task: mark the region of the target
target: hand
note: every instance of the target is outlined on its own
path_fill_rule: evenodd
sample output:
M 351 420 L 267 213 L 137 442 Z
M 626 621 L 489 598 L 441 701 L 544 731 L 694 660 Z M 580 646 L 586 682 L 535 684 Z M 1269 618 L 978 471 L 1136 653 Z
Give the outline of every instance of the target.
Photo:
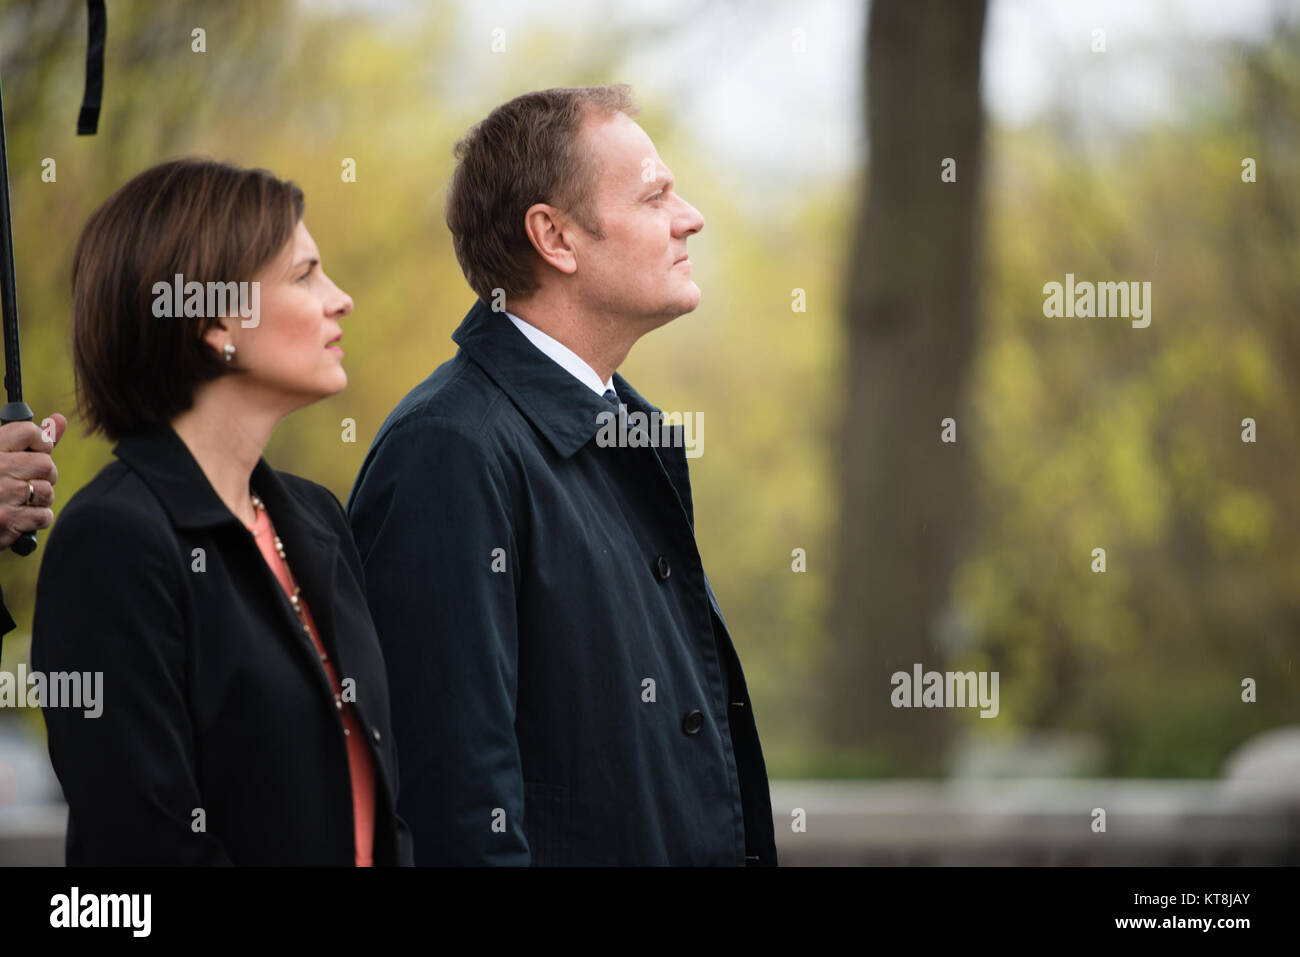
M 39 425 L 29 421 L 12 422 L 0 427 L 0 549 L 8 548 L 23 532 L 47 528 L 55 519 L 50 507 L 54 500 L 53 484 L 57 481 L 57 471 L 50 453 L 66 429 L 67 421 L 63 415 L 54 413 Z

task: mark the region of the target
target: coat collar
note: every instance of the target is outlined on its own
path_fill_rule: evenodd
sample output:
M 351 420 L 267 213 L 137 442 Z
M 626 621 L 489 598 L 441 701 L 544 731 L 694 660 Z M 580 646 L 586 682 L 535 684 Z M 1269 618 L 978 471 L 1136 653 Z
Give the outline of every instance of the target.
M 611 410 L 608 402 L 543 353 L 519 331 L 504 313 L 495 313 L 481 300 L 477 300 L 451 337 L 469 357 L 486 372 L 562 457 L 570 457 L 596 435 L 601 426 L 600 413 Z M 614 388 L 630 412 L 659 412 L 616 372 L 613 377 Z
M 168 423 L 123 437 L 113 450 L 114 454 L 137 473 L 160 501 L 175 526 L 179 528 L 195 529 L 229 524 L 242 526 L 239 520 L 220 499 L 187 446 Z M 263 499 L 278 528 L 292 528 L 320 541 L 337 540 L 337 535 L 294 495 L 263 457 L 259 459 L 251 475 L 250 486 Z
M 347 666 L 335 637 L 334 583 L 341 547 L 340 538 L 264 459 L 260 458 L 251 475 L 250 485 L 263 501 L 278 534 L 287 549 L 293 573 L 307 601 L 323 641 L 342 669 Z M 196 529 L 226 526 L 239 529 L 251 549 L 257 549 L 240 520 L 220 499 L 187 446 L 169 424 L 123 437 L 112 452 L 139 475 L 165 508 L 175 528 Z M 286 629 L 308 663 L 315 662 L 316 651 L 300 631 L 298 617 L 268 568 L 265 577 L 279 607 Z

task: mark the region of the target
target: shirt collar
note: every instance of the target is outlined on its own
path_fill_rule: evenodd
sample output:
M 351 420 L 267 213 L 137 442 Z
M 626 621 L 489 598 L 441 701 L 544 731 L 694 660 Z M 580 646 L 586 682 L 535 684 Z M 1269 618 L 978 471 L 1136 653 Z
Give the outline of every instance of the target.
M 605 421 L 599 416 L 611 410 L 610 402 L 555 361 L 547 361 L 524 332 L 478 299 L 451 337 L 466 355 L 488 375 L 561 456 L 570 457 L 595 436 Z M 650 413 L 659 411 L 647 401 L 617 372 L 609 379 L 620 400 L 632 412 Z
M 506 315 L 511 321 L 536 347 L 598 395 L 603 396 L 606 391 L 613 388 L 612 378 L 603 384 L 599 380 L 598 374 L 579 356 L 563 344 L 538 328 L 507 310 Z

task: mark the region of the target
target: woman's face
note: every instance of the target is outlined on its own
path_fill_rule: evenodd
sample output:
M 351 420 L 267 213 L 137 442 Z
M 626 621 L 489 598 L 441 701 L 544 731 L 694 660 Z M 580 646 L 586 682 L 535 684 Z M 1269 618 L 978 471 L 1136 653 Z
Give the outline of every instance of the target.
M 256 318 L 226 320 L 236 349 L 234 364 L 247 370 L 244 380 L 288 400 L 292 406 L 304 405 L 341 391 L 347 384 L 339 341 L 342 337 L 341 319 L 352 312 L 353 300 L 330 280 L 321 267 L 319 250 L 304 224 L 300 221 L 285 248 L 253 278 L 259 283 L 259 309 Z

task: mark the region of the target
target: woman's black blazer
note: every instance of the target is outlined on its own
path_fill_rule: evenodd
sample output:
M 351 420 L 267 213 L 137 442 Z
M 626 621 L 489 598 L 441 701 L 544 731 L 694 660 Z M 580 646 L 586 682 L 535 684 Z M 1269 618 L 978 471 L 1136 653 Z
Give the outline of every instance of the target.
M 33 672 L 102 673 L 101 714 L 88 718 L 85 708 L 44 707 L 51 759 L 69 805 L 68 864 L 353 865 L 354 837 L 349 767 L 340 712 L 317 651 L 246 527 L 220 500 L 177 432 L 166 426 L 125 437 L 113 451 L 118 456 L 68 502 L 49 535 L 38 579 L 31 657 Z M 354 701 L 375 764 L 375 864 L 410 864 L 410 833 L 396 813 L 397 763 L 384 665 L 366 602 L 363 572 L 345 515 L 331 491 L 308 480 L 272 470 L 262 458 L 251 475 L 252 488 L 262 498 L 342 684 Z

